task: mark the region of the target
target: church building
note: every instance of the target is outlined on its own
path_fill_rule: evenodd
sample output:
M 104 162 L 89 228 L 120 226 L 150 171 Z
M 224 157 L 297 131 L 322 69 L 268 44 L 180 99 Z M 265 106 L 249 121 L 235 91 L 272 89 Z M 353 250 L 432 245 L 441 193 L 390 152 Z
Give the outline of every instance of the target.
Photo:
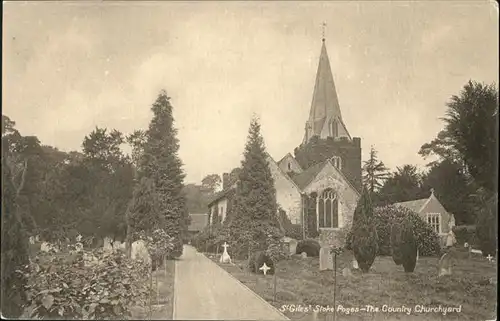
M 323 39 L 321 49 L 309 117 L 305 123 L 305 130 L 302 142 L 294 151 L 294 155 L 288 153 L 277 162 L 268 154 L 268 162 L 273 176 L 278 206 L 286 212 L 291 222 L 301 226 L 304 238 L 318 238 L 321 245 L 343 245 L 345 235 L 351 225 L 354 212 L 361 190 L 361 138 L 351 136 L 343 120 L 326 47 L 325 39 Z M 229 174 L 225 173 L 223 177 L 223 190 L 208 204 L 212 223 L 215 217 L 225 220 L 236 184 L 229 182 Z

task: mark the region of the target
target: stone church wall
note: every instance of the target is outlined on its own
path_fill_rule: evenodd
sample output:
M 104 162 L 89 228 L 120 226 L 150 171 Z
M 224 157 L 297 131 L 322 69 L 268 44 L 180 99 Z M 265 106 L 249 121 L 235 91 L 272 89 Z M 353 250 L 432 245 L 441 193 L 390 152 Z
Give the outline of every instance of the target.
M 293 182 L 287 177 L 284 174 L 275 162 L 271 160 L 269 163 L 270 169 L 274 180 L 274 184 L 276 191 L 276 196 L 277 202 L 281 208 L 285 211 L 290 220 L 294 224 L 299 224 L 301 219 L 301 197 L 300 192 Z
M 334 156 L 339 156 L 342 161 L 342 168 L 341 170 L 346 177 L 359 192 L 361 192 L 362 181 L 361 166 L 361 139 L 355 136 L 352 141 L 345 139 L 334 140 L 333 138 L 321 139 L 313 137 L 310 142 L 295 149 L 295 158 L 303 169 L 305 170 L 311 166 L 326 160 Z
M 325 166 L 322 171 L 318 174 L 316 178 L 304 191 L 305 193 L 310 194 L 314 192 L 319 193 L 328 188 L 332 188 L 337 194 L 340 201 L 339 224 L 339 228 L 333 229 L 320 229 L 319 234 L 319 241 L 321 245 L 331 245 L 340 246 L 345 244 L 345 236 L 352 225 L 352 221 L 355 209 L 360 195 L 352 188 L 332 166 Z

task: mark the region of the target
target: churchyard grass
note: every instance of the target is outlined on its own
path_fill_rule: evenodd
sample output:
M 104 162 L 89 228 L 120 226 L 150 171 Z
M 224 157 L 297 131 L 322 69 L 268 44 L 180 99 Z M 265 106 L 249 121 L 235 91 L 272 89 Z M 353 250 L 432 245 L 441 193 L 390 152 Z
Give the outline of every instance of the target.
M 352 276 L 346 277 L 342 276 L 342 268 L 352 264 L 347 257 L 337 259 L 337 281 L 336 304 L 346 307 L 361 308 L 368 304 L 380 308 L 384 305 L 392 307 L 415 307 L 415 305 L 453 307 L 463 306 L 460 313 L 449 313 L 445 316 L 438 312 L 418 313 L 414 311 L 409 315 L 402 313 L 379 313 L 358 312 L 350 314 L 338 313 L 336 320 L 493 320 L 496 310 L 496 286 L 487 282 L 490 277 L 496 280 L 496 265 L 479 256 L 475 256 L 469 259 L 466 251 L 457 253 L 457 261 L 453 268 L 453 275 L 443 277 L 438 279 L 437 274 L 439 257 L 420 257 L 414 273 L 405 274 L 401 266 L 396 266 L 391 257 L 377 257 L 369 273 L 365 274 L 354 272 Z M 272 276 L 257 275 L 246 271 L 246 261 L 233 261 L 237 265 L 219 264 L 227 271 L 271 304 L 279 309 L 286 305 L 313 307 L 317 305 L 333 307 L 333 271 L 319 271 L 319 258 L 301 258 L 297 255 L 277 264 L 277 299 L 274 303 L 273 282 Z M 284 314 L 292 320 L 315 320 L 312 313 L 292 312 L 285 310 Z M 319 313 L 316 320 L 332 320 L 333 313 Z M 210 257 L 219 265 L 218 258 Z

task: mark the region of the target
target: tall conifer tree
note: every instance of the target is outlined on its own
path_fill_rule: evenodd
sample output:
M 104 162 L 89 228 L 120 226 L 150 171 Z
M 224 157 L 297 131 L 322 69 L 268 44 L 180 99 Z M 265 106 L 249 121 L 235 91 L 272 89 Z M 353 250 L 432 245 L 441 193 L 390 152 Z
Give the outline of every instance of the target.
M 129 236 L 129 242 L 132 232 L 142 231 L 151 232 L 158 228 L 164 229 L 170 237 L 174 237 L 176 243 L 172 256 L 177 257 L 182 254 L 182 240 L 187 233 L 188 215 L 185 196 L 183 192 L 183 181 L 185 176 L 182 169 L 182 163 L 178 156 L 179 144 L 177 137 L 177 131 L 174 127 L 174 123 L 171 104 L 166 92 L 162 91 L 151 108 L 153 112 L 153 118 L 146 133 L 146 138 L 137 174 L 138 183 L 128 212 Z
M 2 238 L 1 247 L 1 305 L 0 309 L 4 318 L 17 318 L 21 315 L 23 306 L 26 302 L 25 290 L 26 280 L 23 274 L 15 271 L 22 270 L 29 263 L 28 254 L 28 239 L 18 215 L 16 205 L 16 192 L 11 180 L 12 179 L 10 169 L 6 162 L 6 156 L 3 149 L 2 162 L 2 202 L 1 211 L 2 215 L 1 234 Z
M 276 237 L 279 233 L 277 214 L 276 192 L 270 168 L 269 167 L 263 139 L 260 132 L 260 124 L 255 117 L 251 122 L 250 128 L 239 175 L 237 185 L 234 205 L 232 209 L 233 216 L 229 225 L 231 243 L 233 243 L 233 252 L 238 256 L 246 255 L 249 251 L 262 250 L 266 250 L 272 239 Z

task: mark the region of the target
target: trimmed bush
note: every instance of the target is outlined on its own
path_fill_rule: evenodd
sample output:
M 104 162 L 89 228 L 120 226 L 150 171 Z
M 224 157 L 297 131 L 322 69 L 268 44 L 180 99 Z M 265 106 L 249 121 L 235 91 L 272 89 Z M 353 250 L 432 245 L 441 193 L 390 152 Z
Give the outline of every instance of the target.
M 308 258 L 309 257 L 319 257 L 320 248 L 321 248 L 320 244 L 316 240 L 310 239 L 305 239 L 307 240 L 302 240 L 298 242 L 296 249 L 296 254 L 300 254 L 303 252 L 307 253 Z
M 476 226 L 474 225 L 463 225 L 461 226 L 454 226 L 452 230 L 455 235 L 457 242 L 458 245 L 463 245 L 466 243 L 470 244 L 472 246 L 477 245 L 478 241 L 476 235 Z
M 482 252 L 483 256 L 491 255 L 496 257 L 498 231 L 497 233 L 497 221 L 498 201 L 496 197 L 494 197 L 484 204 L 484 208 L 482 208 L 479 214 L 477 219 L 476 232 L 479 248 Z
M 378 241 L 377 230 L 375 224 L 375 220 L 373 216 L 373 209 L 369 193 L 365 188 L 363 192 L 354 212 L 352 234 L 352 249 L 357 262 L 362 272 L 368 272 L 376 257 L 378 250 Z
M 249 259 L 248 266 L 250 271 L 254 273 L 260 274 L 264 274 L 262 270 L 258 270 L 263 266 L 264 263 L 270 268 L 272 269 L 268 270 L 267 274 L 274 274 L 274 263 L 270 257 L 271 256 L 267 255 L 264 251 L 257 251 L 252 254 Z
M 390 237 L 391 251 L 392 257 L 396 265 L 400 265 L 403 263 L 403 259 L 401 250 L 399 247 L 402 242 L 401 237 L 401 225 L 396 223 L 391 225 L 391 233 Z
M 413 230 L 420 256 L 439 256 L 441 250 L 438 236 L 425 221 L 420 218 L 417 213 L 405 208 L 397 206 L 389 205 L 390 206 L 379 207 L 374 209 L 374 214 L 375 224 L 377 229 L 378 243 L 379 246 L 378 255 L 388 256 L 392 255 L 390 241 L 390 234 L 391 225 L 402 220 L 404 217 L 409 217 L 414 229 Z M 347 241 L 346 248 L 350 250 L 352 247 L 352 230 L 347 237 Z
M 405 218 L 401 223 L 396 223 L 392 226 L 391 233 L 391 244 L 394 262 L 398 265 L 403 265 L 405 271 L 410 273 L 414 271 L 416 264 L 417 250 L 417 246 L 415 238 L 413 232 L 413 228 L 412 223 L 409 218 Z

